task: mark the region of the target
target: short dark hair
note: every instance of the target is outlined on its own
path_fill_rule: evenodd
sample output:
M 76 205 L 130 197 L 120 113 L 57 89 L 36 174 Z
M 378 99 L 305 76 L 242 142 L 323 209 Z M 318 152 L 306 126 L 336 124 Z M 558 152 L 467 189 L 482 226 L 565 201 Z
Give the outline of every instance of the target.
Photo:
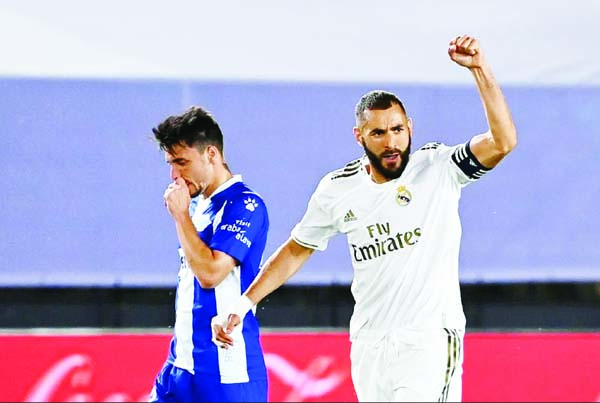
M 223 156 L 223 136 L 220 127 L 209 111 L 197 106 L 190 106 L 183 114 L 170 116 L 152 130 L 161 150 L 171 152 L 175 146 L 179 146 L 196 147 L 202 151 L 209 145 L 214 145 Z
M 363 119 L 363 115 L 366 110 L 384 110 L 390 108 L 394 104 L 398 104 L 406 115 L 406 111 L 402 102 L 396 95 L 390 92 L 382 90 L 373 90 L 363 95 L 355 106 L 355 117 L 357 121 L 361 121 Z

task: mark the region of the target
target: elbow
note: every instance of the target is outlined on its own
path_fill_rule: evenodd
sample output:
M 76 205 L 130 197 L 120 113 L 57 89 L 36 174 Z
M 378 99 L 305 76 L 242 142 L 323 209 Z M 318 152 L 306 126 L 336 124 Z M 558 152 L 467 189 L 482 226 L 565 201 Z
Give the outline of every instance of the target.
M 202 276 L 196 275 L 196 277 L 202 289 L 213 289 L 217 287 L 223 279 L 216 278 L 215 276 L 205 276 L 207 275 Z
M 198 278 L 199 283 L 202 289 L 212 289 L 216 288 L 219 283 L 215 281 L 211 280 L 203 279 Z
M 515 129 L 513 128 L 509 134 L 505 136 L 502 142 L 496 144 L 498 153 L 503 157 L 507 155 L 516 148 L 517 144 L 517 134 Z
M 214 289 L 222 282 L 223 278 L 216 273 L 214 273 L 209 270 L 207 270 L 206 265 L 195 265 L 188 262 L 189 266 L 197 280 L 202 289 Z
M 506 156 L 507 155 L 516 148 L 517 142 L 515 138 L 514 141 L 510 141 L 504 144 L 499 148 L 499 152 L 502 156 Z

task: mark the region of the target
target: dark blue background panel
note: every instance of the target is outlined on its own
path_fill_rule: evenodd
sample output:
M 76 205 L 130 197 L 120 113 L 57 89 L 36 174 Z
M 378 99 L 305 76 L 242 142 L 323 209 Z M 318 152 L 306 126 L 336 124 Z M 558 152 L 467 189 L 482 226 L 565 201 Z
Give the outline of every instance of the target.
M 354 104 L 364 92 L 378 87 L 394 91 L 402 98 L 414 123 L 413 148 L 433 140 L 455 145 L 486 129 L 484 114 L 474 86 L 419 86 L 370 84 L 215 83 L 172 81 L 136 81 L 0 79 L 0 133 L 4 146 L 0 178 L 3 195 L 0 216 L 0 285 L 83 285 L 174 286 L 178 268 L 177 243 L 174 227 L 161 198 L 169 179 L 169 170 L 163 156 L 151 139 L 151 128 L 171 114 L 179 113 L 193 103 L 209 108 L 221 124 L 225 137 L 225 155 L 234 173 L 238 173 L 266 199 L 272 220 L 266 253 L 271 254 L 289 235 L 291 228 L 302 217 L 307 201 L 322 175 L 363 153 L 352 137 Z M 464 190 L 461 205 L 463 224 L 461 275 L 462 282 L 600 281 L 600 215 L 595 211 L 600 195 L 600 88 L 505 87 L 505 91 L 519 132 L 519 147 L 494 170 Z M 318 252 L 290 282 L 308 284 L 350 283 L 353 274 L 344 236 L 336 237 L 326 252 Z

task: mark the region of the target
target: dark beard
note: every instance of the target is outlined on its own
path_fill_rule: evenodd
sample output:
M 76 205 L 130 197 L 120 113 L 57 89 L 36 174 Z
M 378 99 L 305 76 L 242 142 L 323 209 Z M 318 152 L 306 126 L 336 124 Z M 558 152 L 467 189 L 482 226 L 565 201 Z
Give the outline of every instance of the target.
M 412 139 L 409 137 L 409 143 L 406 149 L 400 152 L 401 163 L 398 168 L 392 169 L 388 169 L 383 166 L 382 159 L 383 155 L 380 157 L 373 152 L 367 148 L 364 141 L 362 141 L 363 148 L 370 162 L 372 169 L 374 169 L 387 179 L 390 180 L 396 179 L 400 177 L 404 171 L 406 167 L 409 160 Z

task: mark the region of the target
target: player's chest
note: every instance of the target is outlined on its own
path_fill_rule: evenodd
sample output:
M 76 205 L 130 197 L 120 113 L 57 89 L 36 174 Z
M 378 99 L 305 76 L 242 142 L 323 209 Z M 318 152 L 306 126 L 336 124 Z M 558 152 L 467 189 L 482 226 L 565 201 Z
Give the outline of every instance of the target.
M 338 227 L 342 233 L 347 234 L 350 239 L 366 242 L 375 239 L 385 239 L 391 237 L 397 237 L 400 233 L 402 239 L 409 243 L 422 226 L 427 217 L 431 201 L 431 194 L 424 184 L 416 182 L 398 182 L 365 189 L 359 189 L 347 195 L 335 206 L 334 213 Z
M 214 226 L 219 224 L 221 215 L 220 213 L 221 205 L 213 202 L 205 201 L 199 203 L 197 207 L 191 216 L 192 221 L 199 235 L 205 240 L 211 237 L 214 231 Z

